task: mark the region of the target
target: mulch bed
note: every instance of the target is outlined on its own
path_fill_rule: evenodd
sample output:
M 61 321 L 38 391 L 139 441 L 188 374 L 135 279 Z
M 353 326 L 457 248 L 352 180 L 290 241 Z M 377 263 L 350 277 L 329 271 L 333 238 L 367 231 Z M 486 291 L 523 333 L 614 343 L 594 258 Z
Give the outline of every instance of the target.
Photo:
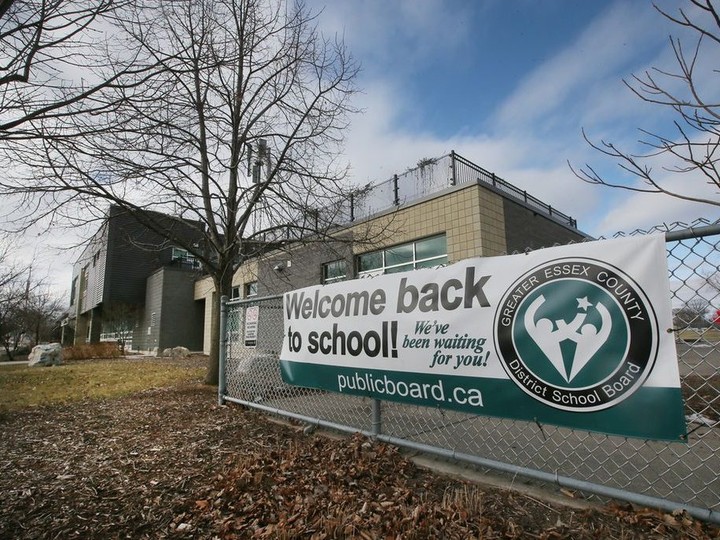
M 720 536 L 719 529 L 681 514 L 670 515 L 662 512 L 618 506 L 591 511 L 559 506 L 522 493 L 468 483 L 419 468 L 396 448 L 359 437 L 328 437 L 320 433 L 305 434 L 302 428 L 270 421 L 264 415 L 236 406 L 217 407 L 214 389 L 199 384 L 147 391 L 126 398 L 29 409 L 0 416 L 0 539 L 221 538 L 367 538 L 460 538 L 712 538 Z

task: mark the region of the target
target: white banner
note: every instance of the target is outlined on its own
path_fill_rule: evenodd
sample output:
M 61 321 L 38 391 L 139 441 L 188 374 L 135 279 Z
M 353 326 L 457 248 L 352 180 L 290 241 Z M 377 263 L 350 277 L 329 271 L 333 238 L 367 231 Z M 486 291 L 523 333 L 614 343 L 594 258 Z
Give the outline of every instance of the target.
M 684 438 L 685 430 L 672 321 L 664 236 L 656 235 L 561 246 L 518 255 L 469 259 L 449 266 L 306 288 L 284 294 L 285 337 L 281 358 L 283 376 L 292 384 L 513 418 L 529 419 L 626 435 L 677 440 Z M 633 418 L 646 425 L 649 405 L 670 416 L 651 428 L 628 425 Z

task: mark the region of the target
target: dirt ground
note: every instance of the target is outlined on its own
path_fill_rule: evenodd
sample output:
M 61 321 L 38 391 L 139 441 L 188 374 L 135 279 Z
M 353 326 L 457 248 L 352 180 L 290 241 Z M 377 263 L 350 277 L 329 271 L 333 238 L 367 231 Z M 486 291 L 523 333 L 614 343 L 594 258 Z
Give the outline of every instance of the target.
M 259 413 L 233 405 L 218 407 L 214 389 L 200 384 L 187 384 L 170 388 L 150 390 L 124 398 L 26 409 L 0 416 L 0 539 L 241 538 L 408 538 L 578 538 L 720 538 L 720 530 L 681 514 L 673 515 L 621 505 L 585 510 L 560 506 L 532 495 L 460 481 L 419 467 L 397 449 L 359 437 L 330 437 L 322 433 L 305 433 L 302 426 L 272 422 Z

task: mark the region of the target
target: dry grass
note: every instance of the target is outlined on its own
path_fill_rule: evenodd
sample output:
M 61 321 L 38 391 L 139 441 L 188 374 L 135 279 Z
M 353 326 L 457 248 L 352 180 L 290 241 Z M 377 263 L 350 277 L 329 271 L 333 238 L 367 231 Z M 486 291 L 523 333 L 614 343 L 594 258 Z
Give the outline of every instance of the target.
M 81 400 L 118 397 L 153 388 L 167 387 L 183 382 L 200 381 L 205 373 L 205 368 L 201 367 L 178 366 L 170 362 L 151 359 L 114 359 L 91 362 L 72 362 L 59 366 L 48 367 L 0 366 L 0 412 L 7 412 L 33 406 L 72 402 Z
M 113 342 L 102 342 L 100 343 L 84 344 L 63 348 L 63 359 L 67 361 L 72 360 L 84 360 L 94 358 L 117 358 L 121 356 L 121 352 L 117 344 Z
M 3 447 L 0 462 L 0 537 L 18 540 L 82 539 L 281 538 L 525 539 L 707 539 L 720 537 L 718 529 L 680 513 L 672 514 L 620 505 L 589 511 L 553 505 L 519 493 L 471 484 L 420 469 L 398 449 L 357 436 L 346 438 L 306 435 L 301 425 L 272 423 L 260 413 L 232 405 L 218 406 L 214 387 L 179 382 L 203 375 L 204 358 L 175 360 L 146 359 L 81 362 L 53 368 L 0 369 L 0 399 L 7 399 L 10 381 L 17 397 L 56 386 L 39 407 L 23 407 L 13 402 L 14 412 L 0 414 L 0 431 Z M 102 397 L 127 392 L 129 380 L 137 388 L 159 387 L 110 400 Z M 81 393 L 70 403 L 56 404 L 69 393 Z
M 714 344 L 720 343 L 720 329 L 716 328 L 704 328 L 702 329 L 688 328 L 677 331 L 677 336 L 680 340 L 691 343 L 704 342 Z

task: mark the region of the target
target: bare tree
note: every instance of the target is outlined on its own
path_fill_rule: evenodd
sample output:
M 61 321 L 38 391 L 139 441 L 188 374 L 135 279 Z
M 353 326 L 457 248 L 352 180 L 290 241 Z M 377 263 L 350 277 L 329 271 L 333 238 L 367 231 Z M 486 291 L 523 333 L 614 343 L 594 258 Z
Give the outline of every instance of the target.
M 30 165 L 32 174 L 0 182 L 0 192 L 46 202 L 47 216 L 57 217 L 52 209 L 63 207 L 65 215 L 87 216 L 90 211 L 113 203 L 136 215 L 137 220 L 193 255 L 212 278 L 218 295 L 231 293 L 231 280 L 236 269 L 249 259 L 299 239 L 323 240 L 336 222 L 348 196 L 344 170 L 336 162 L 349 116 L 357 67 L 340 39 L 327 39 L 317 31 L 316 18 L 302 3 L 279 0 L 200 0 L 192 2 L 143 1 L 117 15 L 113 32 L 123 49 L 108 49 L 108 58 L 132 59 L 132 67 L 92 97 L 92 115 L 77 111 L 70 115 L 31 120 L 24 128 L 24 138 L 11 146 L 13 157 Z M 150 210 L 179 215 L 197 224 L 205 241 L 191 244 L 162 227 Z M 214 306 L 211 358 L 208 382 L 217 382 L 218 305 Z M 107 71 L 100 76 L 104 81 L 116 75 Z
M 10 247 L 12 243 L 9 237 L 2 237 L 0 241 L 0 342 L 8 359 L 12 360 L 24 336 L 34 343 L 51 338 L 60 318 L 62 304 L 45 286 L 43 279 L 33 278 L 32 264 L 21 264 L 13 259 Z
M 717 268 L 711 269 L 702 273 L 703 276 L 705 277 L 706 283 L 709 287 L 715 294 L 720 293 L 720 274 Z
M 21 331 L 21 325 L 18 316 L 18 312 L 26 293 L 23 277 L 27 275 L 28 267 L 20 265 L 12 259 L 7 238 L 0 238 L 0 342 L 9 360 L 13 360 L 13 353 L 17 345 L 17 339 Z
M 15 0 L 0 0 L 0 18 L 2 18 L 12 5 L 13 4 Z
M 29 283 L 28 288 L 33 287 L 33 292 L 28 294 L 19 311 L 19 320 L 22 325 L 23 333 L 29 337 L 35 345 L 42 342 L 59 340 L 60 323 L 63 312 L 64 302 L 45 286 L 40 283 Z
M 620 148 L 615 143 L 603 140 L 595 142 L 583 131 L 584 138 L 594 149 L 614 160 L 624 172 L 639 180 L 640 184 L 626 184 L 612 180 L 589 164 L 578 170 L 571 168 L 578 177 L 588 183 L 646 193 L 661 193 L 684 200 L 720 206 L 720 198 L 696 196 L 687 191 L 670 188 L 662 179 L 665 173 L 686 174 L 692 182 L 703 181 L 716 190 L 720 189 L 720 172 L 718 165 L 720 146 L 720 102 L 718 94 L 718 60 L 720 56 L 720 14 L 712 0 L 690 0 L 690 9 L 679 9 L 676 15 L 655 7 L 665 18 L 695 34 L 695 42 L 689 47 L 679 38 L 670 36 L 669 40 L 674 56 L 675 70 L 655 68 L 623 82 L 640 100 L 671 110 L 674 115 L 672 129 L 660 131 L 640 130 L 642 137 L 640 144 L 646 150 L 637 152 Z M 664 165 L 658 170 L 652 166 L 660 157 L 673 165 Z
M 690 328 L 705 328 L 710 326 L 710 322 L 707 318 L 707 314 L 710 306 L 707 300 L 697 297 L 686 301 L 682 307 L 674 311 L 673 315 L 674 319 L 674 327 L 677 329 Z
M 103 333 L 112 333 L 116 335 L 117 342 L 120 347 L 121 354 L 125 355 L 125 349 L 128 339 L 132 339 L 132 334 L 139 321 L 141 313 L 141 307 L 124 303 L 112 304 L 109 308 L 103 310 L 102 327 Z
M 29 0 L 21 2 L 5 1 L 0 7 L 0 44 L 2 51 L 0 58 L 0 139 L 25 137 L 22 127 L 30 121 L 53 117 L 59 114 L 72 114 L 78 110 L 91 110 L 95 105 L 90 98 L 101 89 L 113 85 L 131 62 L 120 64 L 106 79 L 98 76 L 108 60 L 100 45 L 103 27 L 128 0 Z

